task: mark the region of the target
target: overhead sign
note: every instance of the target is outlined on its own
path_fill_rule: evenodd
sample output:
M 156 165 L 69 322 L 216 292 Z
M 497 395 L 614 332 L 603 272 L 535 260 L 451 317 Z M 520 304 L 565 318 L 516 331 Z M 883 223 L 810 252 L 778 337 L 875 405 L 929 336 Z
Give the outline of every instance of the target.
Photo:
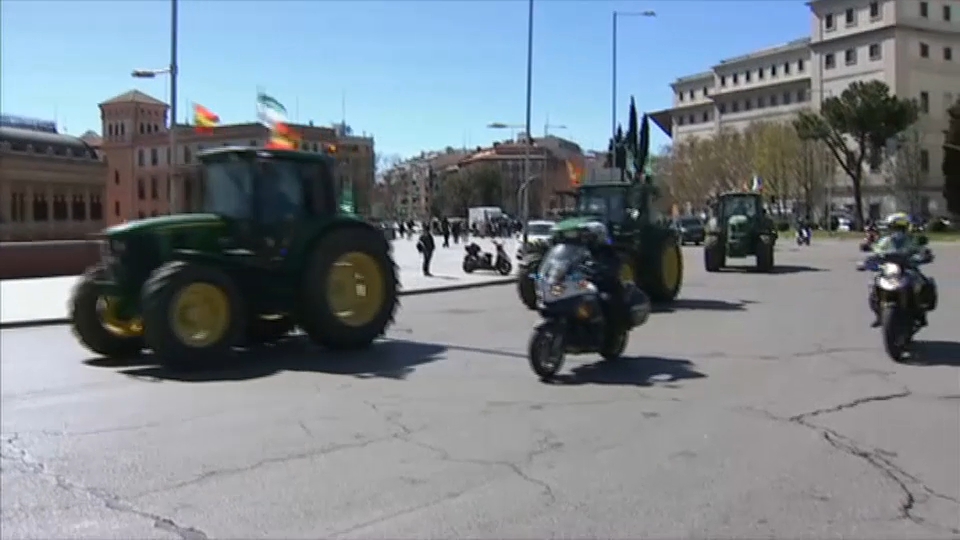
M 0 126 L 16 128 L 49 133 L 57 133 L 57 129 L 56 122 L 52 121 L 38 119 L 5 114 L 0 114 Z

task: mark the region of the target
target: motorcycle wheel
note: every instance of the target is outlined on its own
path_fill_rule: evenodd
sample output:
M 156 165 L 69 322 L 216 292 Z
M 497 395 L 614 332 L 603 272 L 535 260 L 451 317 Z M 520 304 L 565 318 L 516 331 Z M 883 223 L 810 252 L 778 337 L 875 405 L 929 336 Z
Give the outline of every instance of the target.
M 501 275 L 506 276 L 510 274 L 512 270 L 512 266 L 510 262 L 504 260 L 498 266 L 497 270 Z
M 884 347 L 889 357 L 895 362 L 902 362 L 905 354 L 910 343 L 911 335 L 911 330 L 906 314 L 897 306 L 890 305 L 882 307 L 881 320 L 881 326 L 884 343 Z
M 621 332 L 616 335 L 607 337 L 600 351 L 599 352 L 603 359 L 609 361 L 618 359 L 623 353 L 628 343 L 629 333 L 627 332 Z
M 531 368 L 542 381 L 549 381 L 557 374 L 562 367 L 565 360 L 563 336 L 559 334 L 559 329 L 550 324 L 542 324 L 535 329 L 530 341 L 528 349 L 528 357 Z
M 470 258 L 465 258 L 462 265 L 463 271 L 468 274 L 473 272 L 476 268 L 475 262 Z

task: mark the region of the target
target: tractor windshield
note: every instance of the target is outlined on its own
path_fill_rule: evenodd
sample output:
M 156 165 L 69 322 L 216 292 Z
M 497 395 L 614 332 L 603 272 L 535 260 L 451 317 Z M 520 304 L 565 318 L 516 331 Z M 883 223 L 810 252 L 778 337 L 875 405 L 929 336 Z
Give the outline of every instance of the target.
M 742 215 L 751 218 L 757 215 L 757 197 L 754 195 L 733 195 L 722 198 L 720 212 L 723 220 L 735 215 Z
M 619 223 L 625 221 L 626 211 L 626 202 L 624 198 L 625 194 L 624 189 L 612 188 L 604 189 L 585 189 L 580 192 L 577 204 L 577 214 L 584 216 L 597 216 L 608 222 Z
M 244 159 L 237 158 L 208 163 L 205 168 L 205 181 L 203 201 L 203 212 L 216 214 L 235 219 L 251 219 L 253 186 L 254 180 L 254 165 L 249 161 Z

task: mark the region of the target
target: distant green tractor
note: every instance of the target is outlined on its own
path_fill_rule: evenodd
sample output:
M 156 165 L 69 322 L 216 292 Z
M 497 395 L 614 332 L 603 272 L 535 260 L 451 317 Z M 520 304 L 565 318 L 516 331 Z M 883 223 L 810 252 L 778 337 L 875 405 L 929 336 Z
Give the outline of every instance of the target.
M 762 195 L 754 192 L 729 192 L 721 195 L 717 198 L 714 209 L 714 215 L 707 224 L 706 239 L 704 247 L 704 259 L 705 269 L 709 272 L 716 272 L 725 267 L 729 258 L 742 258 L 756 256 L 756 269 L 761 272 L 772 272 L 774 267 L 774 249 L 778 234 L 773 222 L 764 212 Z
M 683 281 L 683 258 L 675 230 L 654 220 L 652 208 L 652 186 L 641 183 L 612 182 L 586 184 L 571 192 L 558 193 L 573 198 L 573 211 L 555 226 L 556 234 L 575 228 L 585 222 L 599 220 L 606 224 L 616 247 L 622 257 L 621 278 L 625 281 L 634 283 L 648 294 L 654 303 L 671 303 L 678 295 Z M 518 281 L 518 290 L 522 301 L 529 309 L 535 309 L 536 301 L 531 275 L 539 264 L 539 257 L 532 256 L 525 260 Z
M 134 221 L 103 230 L 101 262 L 88 270 L 75 287 L 69 304 L 73 332 L 91 351 L 113 359 L 137 354 L 143 349 L 151 349 L 160 362 L 180 368 L 196 367 L 225 356 L 234 346 L 249 346 L 276 341 L 298 326 L 315 342 L 331 349 L 355 349 L 369 346 L 391 323 L 398 304 L 397 272 L 388 243 L 379 229 L 340 208 L 335 187 L 335 161 L 332 155 L 229 146 L 200 153 L 201 211 Z

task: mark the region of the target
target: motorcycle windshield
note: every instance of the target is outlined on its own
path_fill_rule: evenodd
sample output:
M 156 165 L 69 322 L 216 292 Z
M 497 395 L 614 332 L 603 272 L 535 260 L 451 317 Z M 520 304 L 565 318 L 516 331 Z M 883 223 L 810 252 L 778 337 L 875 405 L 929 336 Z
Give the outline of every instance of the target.
M 574 270 L 589 257 L 589 250 L 582 246 L 561 243 L 551 247 L 542 260 L 538 273 L 539 277 L 545 280 L 549 283 L 561 283 L 571 271 Z

